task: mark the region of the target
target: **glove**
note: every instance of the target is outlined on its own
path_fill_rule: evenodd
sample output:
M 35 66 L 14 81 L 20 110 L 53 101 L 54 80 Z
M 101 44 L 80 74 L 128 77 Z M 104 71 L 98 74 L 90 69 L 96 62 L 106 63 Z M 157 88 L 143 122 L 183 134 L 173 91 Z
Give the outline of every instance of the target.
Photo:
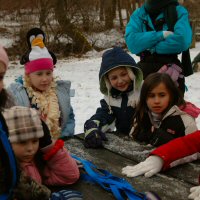
M 163 166 L 164 162 L 159 156 L 156 156 L 152 155 L 154 156 L 149 156 L 145 161 L 141 162 L 138 164 L 134 166 L 127 166 L 122 169 L 122 174 L 126 175 L 128 177 L 134 177 L 145 174 L 143 175 L 146 177 L 150 177 L 159 172 L 160 172 Z
M 79 192 L 74 190 L 63 190 L 56 192 L 52 193 L 52 195 L 50 199 L 51 200 L 81 200 L 83 199 L 83 195 Z
M 98 148 L 103 147 L 103 142 L 101 141 L 107 141 L 107 139 L 104 132 L 100 131 L 99 128 L 100 121 L 96 120 L 89 120 L 85 123 L 84 127 L 85 135 L 84 146 L 87 148 Z
M 84 146 L 87 148 L 99 148 L 103 147 L 103 141 L 107 141 L 108 140 L 103 132 L 98 130 L 99 129 L 94 129 L 96 130 L 93 130 L 87 134 L 87 136 L 85 138 L 84 142 Z
M 42 125 L 44 133 L 44 136 L 39 139 L 39 144 L 40 148 L 43 148 L 51 144 L 52 144 L 52 140 L 49 129 L 45 122 L 43 121 L 42 120 Z
M 175 34 L 173 32 L 169 31 L 163 31 L 163 36 L 165 40 L 169 35 Z
M 189 194 L 188 199 L 200 200 L 200 186 L 194 186 L 196 187 L 192 187 L 190 190 L 190 196 Z
M 177 81 L 179 78 L 183 78 L 184 76 L 180 73 L 182 73 L 182 70 L 178 65 L 174 64 L 170 64 L 162 66 L 158 72 L 161 73 L 167 73 L 176 84 L 178 85 Z

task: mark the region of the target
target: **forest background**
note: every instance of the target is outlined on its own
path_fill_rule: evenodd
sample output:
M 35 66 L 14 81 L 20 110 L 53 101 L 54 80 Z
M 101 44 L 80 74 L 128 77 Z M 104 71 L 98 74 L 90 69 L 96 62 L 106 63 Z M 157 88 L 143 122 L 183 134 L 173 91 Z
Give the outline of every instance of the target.
M 1 42 L 6 48 L 11 59 L 16 60 L 27 50 L 26 41 L 26 31 L 33 27 L 39 27 L 46 32 L 47 37 L 46 44 L 58 57 L 81 56 L 89 51 L 100 51 L 118 45 L 127 48 L 124 39 L 125 27 L 133 11 L 143 4 L 143 0 L 24 0 L 8 0 L 6 1 L 0 0 L 0 34 Z M 200 0 L 184 0 L 180 1 L 189 11 L 191 23 L 194 33 L 194 42 L 200 40 L 200 14 L 199 10 L 200 6 Z M 195 47 L 195 43 L 193 43 L 192 47 Z

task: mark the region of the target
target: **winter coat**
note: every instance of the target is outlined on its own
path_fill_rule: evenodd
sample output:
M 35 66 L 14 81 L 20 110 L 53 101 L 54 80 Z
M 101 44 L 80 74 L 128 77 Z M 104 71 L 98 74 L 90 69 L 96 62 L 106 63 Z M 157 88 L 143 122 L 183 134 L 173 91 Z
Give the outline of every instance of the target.
M 100 100 L 101 107 L 97 109 L 95 114 L 88 120 L 86 122 L 84 126 L 85 130 L 90 130 L 89 122 L 93 120 L 98 120 L 100 123 L 99 127 L 104 133 L 112 127 L 113 129 L 113 124 L 116 128 L 116 131 L 121 133 L 128 134 L 131 128 L 132 122 L 132 117 L 135 111 L 135 109 L 139 96 L 140 89 L 141 83 L 143 78 L 141 70 L 137 68 L 134 60 L 129 54 L 125 52 L 119 47 L 116 47 L 111 50 L 104 53 L 102 60 L 101 67 L 99 73 L 100 90 L 104 95 L 104 99 Z M 130 68 L 134 74 L 135 77 L 132 81 L 132 85 L 126 92 L 121 92 L 111 87 L 111 85 L 106 85 L 105 78 L 109 71 L 120 66 L 124 66 Z
M 166 170 L 172 167 L 176 166 L 180 164 L 186 163 L 200 158 L 200 131 L 198 130 L 186 136 L 185 136 L 177 138 L 178 139 L 173 140 L 168 143 L 161 146 L 152 151 L 150 155 L 156 155 L 162 158 L 164 162 L 163 169 L 161 170 Z
M 59 80 L 55 82 L 57 83 L 57 85 L 56 89 L 58 100 L 59 106 L 61 113 L 61 135 L 62 137 L 66 136 L 70 136 L 74 134 L 75 122 L 74 114 L 73 109 L 70 102 L 70 90 L 71 82 L 69 81 Z M 23 87 L 23 83 L 22 79 L 18 79 L 17 78 L 16 83 L 12 83 L 7 89 L 12 95 L 15 100 L 16 105 L 19 105 L 27 107 L 31 107 L 33 105 L 30 105 L 30 100 L 27 94 L 27 92 L 24 86 Z
M 159 123 L 160 124 L 157 124 L 158 127 L 155 126 L 154 121 L 149 113 L 145 113 L 144 116 L 142 124 L 143 124 L 143 128 L 136 134 L 135 139 L 140 142 L 144 142 L 148 144 L 152 144 L 154 146 L 159 146 L 168 142 L 178 137 L 180 137 L 191 133 L 197 130 L 195 119 L 190 115 L 185 112 L 181 111 L 179 107 L 175 106 L 172 106 L 169 110 L 163 117 Z M 156 127 L 152 134 L 152 126 Z
M 149 50 L 151 53 L 164 54 L 178 54 L 183 51 L 189 48 L 192 40 L 192 33 L 189 21 L 188 12 L 184 7 L 180 5 L 176 6 L 177 14 L 178 19 L 174 27 L 174 34 L 169 36 L 166 40 L 165 38 L 164 40 L 163 31 L 164 30 L 168 30 L 167 24 L 165 23 L 162 30 L 156 32 L 150 17 L 146 11 L 143 4 L 143 6 L 139 8 L 132 14 L 129 22 L 126 27 L 126 32 L 125 37 L 126 43 L 130 51 L 135 54 L 139 54 L 145 50 Z M 153 31 L 147 31 L 146 23 L 151 27 Z M 157 18 L 157 20 L 163 18 L 163 13 L 160 13 Z
M 67 185 L 75 183 L 78 179 L 80 174 L 79 175 L 79 170 L 75 160 L 70 156 L 68 151 L 63 147 L 62 147 L 54 154 L 47 159 L 43 171 L 43 179 L 41 176 L 35 162 L 25 163 L 20 163 L 20 165 L 25 174 L 33 178 L 33 179 L 39 183 L 42 183 L 46 185 L 51 186 Z M 52 148 L 56 148 L 55 147 L 54 145 L 50 145 L 40 150 L 43 152 L 43 157 L 51 151 L 53 152 Z
M 0 112 L 0 133 L 1 137 L 0 142 L 0 172 L 1 176 L 0 181 L 0 200 L 2 197 L 10 196 L 7 198 L 2 198 L 9 200 L 9 199 L 30 200 L 41 199 L 45 200 L 49 200 L 50 194 L 51 196 L 51 191 L 45 186 L 38 183 L 29 177 L 25 176 L 24 172 L 20 172 L 15 162 L 8 162 L 9 161 L 7 157 L 8 155 L 8 148 L 11 148 L 11 145 L 6 145 L 7 151 L 6 149 L 7 153 L 3 147 L 6 144 L 2 145 L 3 139 L 3 135 L 1 134 L 6 134 L 6 138 L 7 137 L 8 131 L 6 127 L 5 121 L 3 117 Z M 12 156 L 9 156 L 10 161 Z M 10 164 L 12 163 L 12 167 Z
M 161 28 L 156 28 L 159 26 L 153 24 L 151 18 L 145 9 L 144 5 L 135 11 L 134 11 L 126 28 L 125 38 L 128 48 L 131 52 L 140 56 L 140 60 L 137 64 L 139 68 L 143 71 L 143 75 L 144 79 L 151 73 L 157 72 L 163 65 L 168 65 L 175 64 L 182 68 L 183 70 L 181 74 L 182 76 L 188 70 L 186 66 L 190 66 L 185 64 L 184 64 L 184 68 L 177 55 L 184 51 L 188 49 L 191 43 L 192 39 L 192 32 L 189 21 L 188 12 L 184 7 L 180 5 L 176 6 L 177 16 L 177 21 L 174 27 L 173 34 L 164 39 L 163 31 L 167 31 L 169 27 L 168 27 L 166 21 Z M 179 88 L 184 94 L 185 88 L 185 80 L 184 76 L 178 79 Z M 158 25 L 164 17 L 163 12 L 157 16 L 156 21 Z M 189 62 L 188 56 L 184 54 L 184 63 Z

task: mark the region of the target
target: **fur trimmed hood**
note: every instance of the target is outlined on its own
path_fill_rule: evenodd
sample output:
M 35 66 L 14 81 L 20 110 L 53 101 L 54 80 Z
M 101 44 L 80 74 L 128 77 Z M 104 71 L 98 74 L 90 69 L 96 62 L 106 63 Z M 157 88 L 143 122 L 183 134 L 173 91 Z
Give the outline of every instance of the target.
M 134 59 L 120 47 L 115 47 L 111 49 L 106 51 L 103 55 L 102 58 L 101 67 L 99 72 L 99 76 L 100 90 L 102 94 L 107 95 L 108 93 L 108 89 L 111 90 L 108 87 L 108 84 L 106 84 L 106 80 L 105 75 L 111 70 L 118 67 L 127 67 L 128 72 L 131 79 L 136 79 L 132 81 L 135 82 L 134 88 L 136 89 L 136 90 L 140 88 L 143 77 L 142 71 L 137 67 L 136 68 L 136 63 Z M 130 76 L 130 71 L 132 71 L 134 75 L 132 76 Z

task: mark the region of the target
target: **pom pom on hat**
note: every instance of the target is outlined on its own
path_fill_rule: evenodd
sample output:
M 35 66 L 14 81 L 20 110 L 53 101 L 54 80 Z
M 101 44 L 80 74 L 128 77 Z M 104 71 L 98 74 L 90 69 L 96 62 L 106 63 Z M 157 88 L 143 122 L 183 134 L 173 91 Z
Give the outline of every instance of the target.
M 9 109 L 5 109 L 3 113 L 4 119 L 5 117 L 6 122 L 9 132 L 9 139 L 11 143 L 25 141 L 30 139 L 39 138 L 43 137 L 44 135 L 42 124 L 38 113 L 36 109 L 26 107 L 18 106 L 14 106 Z
M 8 56 L 3 46 L 1 44 L 0 47 L 0 62 L 2 62 L 7 70 L 8 66 L 9 61 Z

